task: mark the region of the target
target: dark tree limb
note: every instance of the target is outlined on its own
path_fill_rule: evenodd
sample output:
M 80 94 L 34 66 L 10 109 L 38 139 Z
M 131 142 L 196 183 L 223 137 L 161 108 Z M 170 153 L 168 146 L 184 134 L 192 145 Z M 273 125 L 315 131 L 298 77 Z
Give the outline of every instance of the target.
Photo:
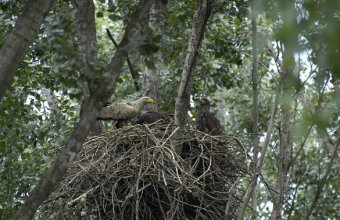
M 210 13 L 211 9 L 210 4 L 210 0 L 198 0 L 197 3 L 197 9 L 193 20 L 193 24 L 185 61 L 180 84 L 176 101 L 175 108 L 175 123 L 179 126 L 180 130 L 184 128 L 186 124 L 186 121 L 190 103 L 190 97 L 192 90 L 193 81 L 194 77 L 193 76 L 199 49 L 204 36 L 204 32 Z M 181 147 L 177 146 L 176 152 L 179 153 L 181 152 Z M 182 131 L 178 133 L 183 133 Z
M 113 86 L 122 71 L 123 66 L 129 52 L 133 49 L 138 47 L 143 40 L 140 21 L 144 21 L 154 0 L 141 0 L 134 13 L 132 14 L 131 19 L 125 30 L 125 33 L 121 42 L 120 43 L 116 52 L 107 68 L 104 78 L 93 94 L 89 98 L 82 106 L 80 116 L 80 120 L 71 136 L 67 142 L 65 147 L 55 161 L 51 168 L 42 176 L 37 184 L 26 199 L 25 202 L 16 214 L 15 219 L 32 219 L 37 209 L 56 187 L 66 172 L 69 164 L 75 157 L 82 147 L 82 144 L 87 136 L 90 128 L 90 125 L 95 122 L 101 107 L 113 91 Z
M 55 0 L 27 0 L 24 5 L 19 16 L 15 26 L 13 30 L 7 37 L 2 46 L 0 50 L 0 102 L 4 96 L 7 89 L 13 77 L 15 72 L 22 61 L 26 53 L 29 46 L 34 40 L 38 34 L 39 29 L 41 25 L 48 13 L 54 1 Z
M 128 55 L 127 57 L 127 62 L 133 81 L 136 91 L 140 91 L 140 87 L 138 83 L 138 73 L 133 66 L 133 65 Z M 106 29 L 108 35 L 111 40 L 116 48 L 118 48 L 118 44 L 111 33 L 109 29 Z

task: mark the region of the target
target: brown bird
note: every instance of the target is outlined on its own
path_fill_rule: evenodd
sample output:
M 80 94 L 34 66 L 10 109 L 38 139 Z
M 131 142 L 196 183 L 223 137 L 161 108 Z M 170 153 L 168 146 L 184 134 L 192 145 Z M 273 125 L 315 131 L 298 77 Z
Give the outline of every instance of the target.
M 114 102 L 102 108 L 97 119 L 100 120 L 115 120 L 119 123 L 117 123 L 117 127 L 123 127 L 118 124 L 122 124 L 119 122 L 125 122 L 129 119 L 136 117 L 142 109 L 145 104 L 154 102 L 154 100 L 148 97 L 142 97 L 135 101 L 123 102 Z
M 207 133 L 214 135 L 221 135 L 223 130 L 220 122 L 210 111 L 210 102 L 207 98 L 203 98 L 200 102 L 199 108 L 196 120 L 196 128 L 201 131 Z
M 168 113 L 162 112 L 149 111 L 142 113 L 139 117 L 136 124 L 150 124 L 159 120 L 164 120 L 162 121 L 168 124 L 172 121 L 173 121 L 173 115 Z

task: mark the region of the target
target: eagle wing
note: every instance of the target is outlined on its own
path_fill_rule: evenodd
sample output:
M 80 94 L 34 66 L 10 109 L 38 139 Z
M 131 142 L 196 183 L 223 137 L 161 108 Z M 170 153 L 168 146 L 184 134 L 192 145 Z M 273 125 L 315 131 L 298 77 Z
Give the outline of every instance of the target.
M 105 120 L 112 120 L 129 119 L 134 117 L 138 114 L 138 110 L 135 107 L 135 106 L 130 103 L 123 103 L 115 102 L 103 108 L 102 108 L 99 114 L 98 119 Z

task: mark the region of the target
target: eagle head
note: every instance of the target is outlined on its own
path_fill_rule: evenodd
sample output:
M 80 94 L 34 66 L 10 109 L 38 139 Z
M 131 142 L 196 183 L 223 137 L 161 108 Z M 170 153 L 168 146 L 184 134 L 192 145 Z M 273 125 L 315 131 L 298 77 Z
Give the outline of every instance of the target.
M 149 97 L 148 97 L 144 96 L 146 97 L 141 97 L 140 100 L 144 103 L 151 103 L 149 104 L 154 103 L 154 99 L 153 99 Z
M 203 110 L 209 110 L 210 108 L 210 101 L 206 98 L 202 98 L 204 99 L 201 99 L 199 103 L 200 105 L 200 109 Z

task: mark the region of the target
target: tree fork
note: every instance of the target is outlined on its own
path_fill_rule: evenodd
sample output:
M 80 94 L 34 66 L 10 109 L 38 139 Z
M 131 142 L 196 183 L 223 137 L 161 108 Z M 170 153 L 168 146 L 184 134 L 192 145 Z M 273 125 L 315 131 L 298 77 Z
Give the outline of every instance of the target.
M 138 73 L 133 66 L 131 61 L 128 55 L 127 58 L 127 62 L 133 81 L 136 91 L 139 91 L 140 89 L 140 87 L 138 83 Z M 116 48 L 118 48 L 118 44 L 111 33 L 109 29 L 106 28 L 106 31 L 109 37 Z
M 105 77 L 98 87 L 98 88 L 89 98 L 82 107 L 80 115 L 80 120 L 62 152 L 58 156 L 51 168 L 48 169 L 28 196 L 22 206 L 15 215 L 14 219 L 32 219 L 37 209 L 52 192 L 60 181 L 66 172 L 69 164 L 75 157 L 82 147 L 82 144 L 87 136 L 90 128 L 91 123 L 94 123 L 102 105 L 112 93 L 112 88 L 117 79 L 122 71 L 124 63 L 130 50 L 139 46 L 142 41 L 140 39 L 142 38 L 140 21 L 144 20 L 147 15 L 154 0 L 141 0 L 132 16 L 130 21 L 125 30 L 125 33 L 116 52 L 107 68 Z

